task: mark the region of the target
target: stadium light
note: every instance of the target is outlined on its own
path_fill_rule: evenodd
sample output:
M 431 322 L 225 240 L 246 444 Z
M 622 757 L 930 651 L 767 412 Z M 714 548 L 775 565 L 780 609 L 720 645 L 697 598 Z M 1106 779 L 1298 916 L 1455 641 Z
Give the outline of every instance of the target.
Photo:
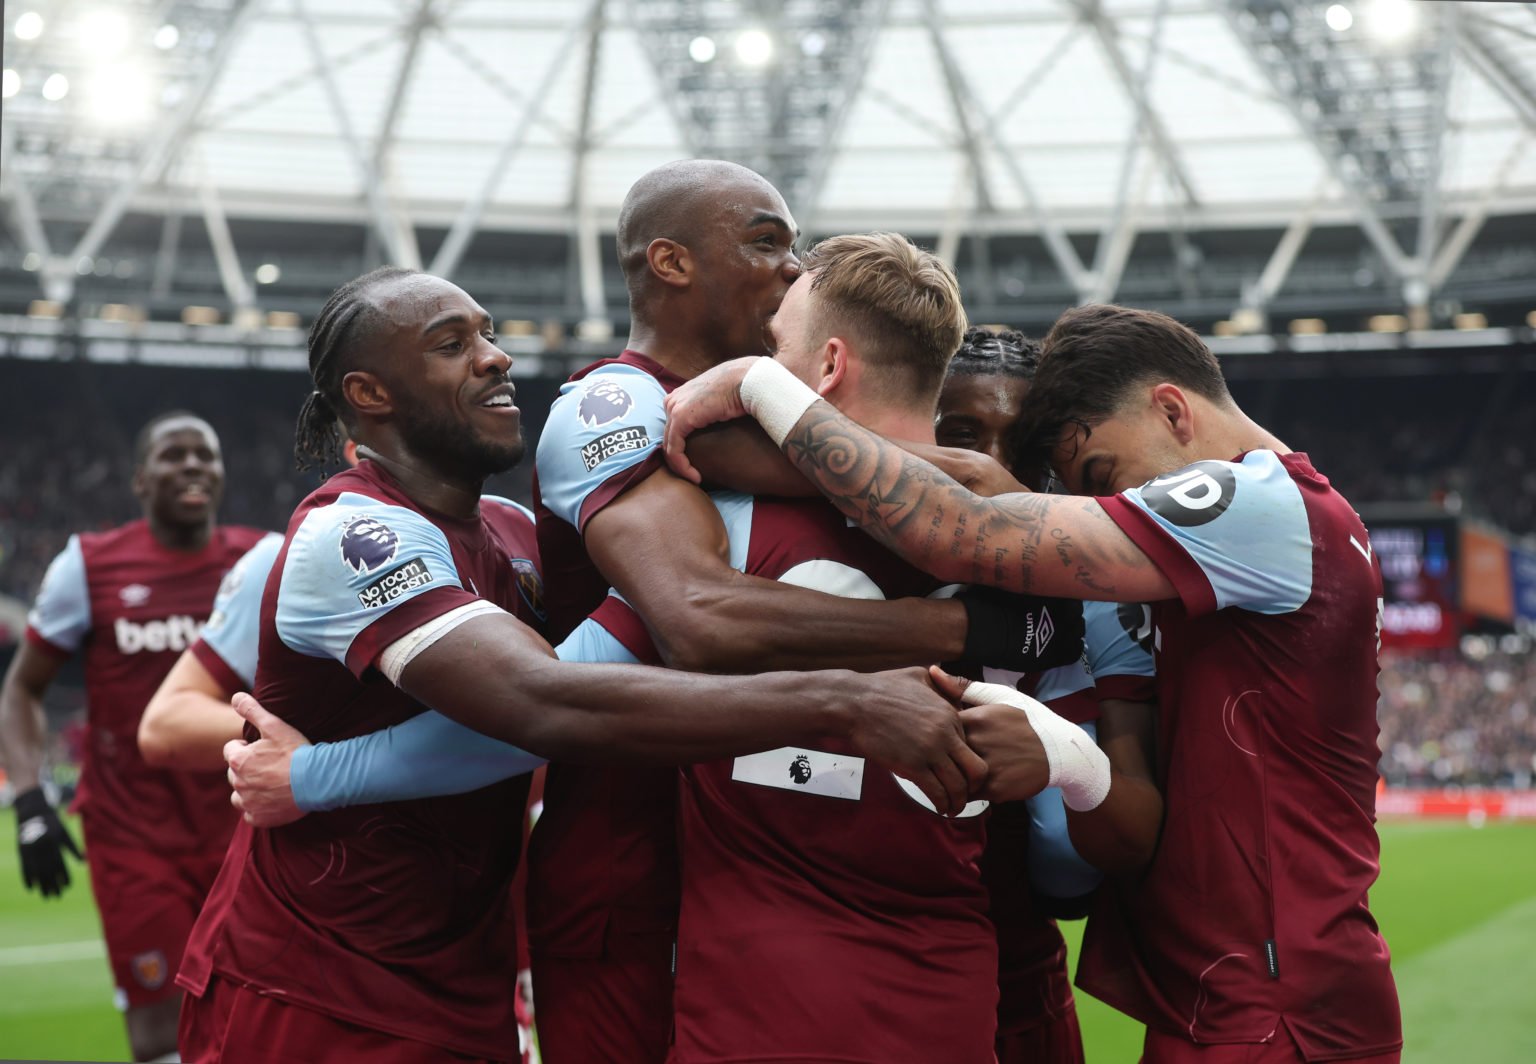
M 61 73 L 54 73 L 45 80 L 42 89 L 42 95 L 47 100 L 56 102 L 63 99 L 68 93 L 70 88 L 68 79 Z
M 20 91 L 20 77 L 16 70 L 9 68 L 5 68 L 0 76 L 0 97 L 7 98 L 14 97 Z
M 45 299 L 37 299 L 31 301 L 28 308 L 27 316 L 31 318 L 48 319 L 56 319 L 62 316 L 64 308 L 63 302 Z
M 1350 29 L 1354 22 L 1354 16 L 1348 8 L 1341 4 L 1333 4 L 1326 9 L 1325 20 L 1330 29 L 1341 33 Z
M 697 36 L 689 43 L 689 53 L 691 58 L 698 63 L 708 63 L 714 59 L 718 50 L 713 39 L 707 36 Z
M 45 27 L 44 21 L 41 15 L 34 11 L 27 11 L 18 16 L 12 30 L 19 40 L 28 41 L 37 39 L 42 33 Z
M 498 328 L 499 333 L 506 336 L 519 337 L 524 337 L 536 335 L 538 331 L 537 323 L 531 320 L 523 319 L 509 319 L 501 322 Z
M 76 260 L 75 267 L 75 272 L 80 276 L 86 276 L 91 274 L 94 270 L 95 266 L 95 262 L 93 258 L 89 256 L 82 256 Z
M 166 51 L 175 48 L 180 38 L 179 28 L 172 24 L 165 24 L 158 29 L 153 38 L 154 46 L 161 50 Z
M 297 313 L 288 311 L 269 311 L 266 316 L 266 325 L 268 329 L 283 330 L 297 330 L 301 328 L 301 318 Z
M 1453 325 L 1456 330 L 1466 331 L 1486 329 L 1489 324 L 1484 314 L 1476 312 L 1465 312 L 1454 315 L 1453 320 Z
M 750 29 L 741 33 L 735 40 L 735 51 L 738 59 L 745 65 L 759 67 L 766 65 L 771 59 L 773 54 L 773 43 L 767 33 L 759 29 Z
M 1536 309 L 1527 314 L 1526 318 L 1526 322 L 1529 327 L 1536 329 Z
M 1372 0 L 1366 11 L 1365 27 L 1371 35 L 1383 44 L 1393 45 L 1403 43 L 1420 29 L 1421 15 L 1416 5 L 1407 0 Z
M 1288 330 L 1292 336 L 1313 335 L 1322 335 L 1328 331 L 1324 319 L 1314 318 L 1293 319 L 1289 323 Z
M 181 319 L 184 324 L 199 326 L 219 324 L 220 316 L 216 308 L 205 306 L 193 305 L 182 308 Z
M 827 38 L 822 33 L 813 30 L 802 36 L 800 44 L 802 53 L 808 57 L 815 58 L 823 54 L 827 46 Z
M 1406 316 L 1396 314 L 1381 314 L 1370 317 L 1367 322 L 1367 327 L 1371 332 L 1380 333 L 1400 333 L 1406 331 L 1408 324 Z
M 91 116 L 102 123 L 129 124 L 143 122 L 153 115 L 154 92 L 147 73 L 137 65 L 122 63 L 107 68 L 94 75 L 86 88 Z
M 90 12 L 81 19 L 79 26 L 79 37 L 88 52 L 98 56 L 114 56 L 122 52 L 128 44 L 129 26 L 127 18 L 118 11 L 108 8 L 101 8 Z
M 42 258 L 40 254 L 36 252 L 28 252 L 22 262 L 22 269 L 27 272 L 35 272 L 41 268 L 42 264 Z
M 255 280 L 259 284 L 267 285 L 272 284 L 279 280 L 281 276 L 281 269 L 274 263 L 263 263 L 257 267 L 254 273 Z

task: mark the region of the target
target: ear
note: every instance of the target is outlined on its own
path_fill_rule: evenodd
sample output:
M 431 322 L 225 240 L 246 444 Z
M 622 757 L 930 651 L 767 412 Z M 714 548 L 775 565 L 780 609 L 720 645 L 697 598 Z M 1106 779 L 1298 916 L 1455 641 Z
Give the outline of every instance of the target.
M 845 341 L 837 337 L 831 337 L 825 343 L 820 353 L 817 369 L 819 378 L 816 388 L 818 394 L 824 397 L 830 395 L 844 383 L 850 371 L 850 352 Z
M 147 497 L 149 490 L 144 465 L 141 463 L 135 467 L 131 482 L 131 491 L 136 498 L 143 499 Z
M 1188 396 L 1175 384 L 1164 382 L 1153 386 L 1151 393 L 1152 404 L 1160 419 L 1165 421 L 1171 433 L 1180 445 L 1189 445 L 1195 433 L 1195 412 Z
M 694 274 L 694 266 L 690 252 L 686 246 L 667 238 L 656 238 L 648 245 L 646 255 L 650 270 L 662 283 L 672 287 L 685 288 L 691 285 Z
M 351 371 L 344 376 L 341 383 L 341 391 L 344 398 L 360 416 L 384 417 L 393 412 L 393 401 L 387 386 L 379 376 L 369 371 Z

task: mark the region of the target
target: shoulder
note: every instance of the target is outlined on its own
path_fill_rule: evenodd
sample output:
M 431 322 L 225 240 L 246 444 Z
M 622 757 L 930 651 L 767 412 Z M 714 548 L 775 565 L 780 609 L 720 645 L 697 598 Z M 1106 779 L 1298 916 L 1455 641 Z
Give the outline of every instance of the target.
M 488 494 L 481 497 L 482 509 L 488 519 L 493 515 L 499 520 L 511 525 L 522 525 L 533 526 L 536 522 L 536 516 L 530 508 L 509 498 Z
M 1257 516 L 1263 511 L 1278 507 L 1294 509 L 1301 504 L 1301 495 L 1287 466 L 1274 451 L 1258 450 L 1246 454 L 1238 461 L 1203 460 L 1155 478 L 1139 488 L 1129 489 L 1125 494 L 1152 514 L 1175 526 L 1190 529 L 1209 524 L 1229 513 Z

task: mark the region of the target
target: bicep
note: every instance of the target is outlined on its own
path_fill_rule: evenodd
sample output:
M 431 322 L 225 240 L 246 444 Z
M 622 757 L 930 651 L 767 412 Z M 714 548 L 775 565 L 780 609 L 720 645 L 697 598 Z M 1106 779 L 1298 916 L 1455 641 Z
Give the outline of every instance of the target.
M 710 498 L 702 490 L 662 469 L 619 497 L 590 519 L 583 539 L 598 571 L 655 628 L 664 628 L 670 614 L 686 606 L 689 590 L 703 580 L 718 579 L 734 572 L 730 565 L 730 541 L 724 521 Z
M 41 699 L 64 665 L 66 658 L 46 652 L 28 640 L 21 640 L 5 677 L 5 687 L 14 687 L 36 699 Z
M 1175 586 L 1150 557 L 1108 514 L 1096 500 L 1085 497 L 1036 494 L 1017 494 L 977 500 L 974 567 L 990 568 L 995 578 L 986 582 L 1024 593 L 1102 601 L 1137 602 L 1160 601 L 1176 597 Z

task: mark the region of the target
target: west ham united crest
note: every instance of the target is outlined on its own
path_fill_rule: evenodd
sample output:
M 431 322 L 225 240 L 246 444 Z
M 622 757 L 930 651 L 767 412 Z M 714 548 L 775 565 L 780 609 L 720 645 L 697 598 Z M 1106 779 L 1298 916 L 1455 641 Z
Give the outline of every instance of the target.
M 524 602 L 537 618 L 541 621 L 546 619 L 541 576 L 531 560 L 513 557 L 509 560 L 515 573 L 519 592 Z

